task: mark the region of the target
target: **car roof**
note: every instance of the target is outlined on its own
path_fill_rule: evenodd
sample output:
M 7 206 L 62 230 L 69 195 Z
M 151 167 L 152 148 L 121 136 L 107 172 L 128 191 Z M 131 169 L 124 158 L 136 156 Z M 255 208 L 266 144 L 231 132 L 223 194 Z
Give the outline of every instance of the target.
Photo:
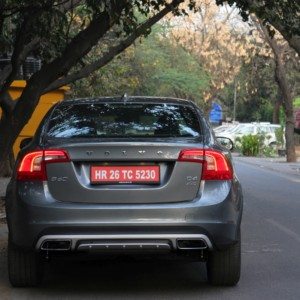
M 112 102 L 110 103 L 119 102 L 143 102 L 156 103 L 177 104 L 190 104 L 195 105 L 194 101 L 189 100 L 170 97 L 165 97 L 145 96 L 116 96 L 112 97 L 102 97 L 86 98 L 70 99 L 64 100 L 59 103 L 73 104 L 94 103 L 99 103 L 104 102 L 102 103 Z

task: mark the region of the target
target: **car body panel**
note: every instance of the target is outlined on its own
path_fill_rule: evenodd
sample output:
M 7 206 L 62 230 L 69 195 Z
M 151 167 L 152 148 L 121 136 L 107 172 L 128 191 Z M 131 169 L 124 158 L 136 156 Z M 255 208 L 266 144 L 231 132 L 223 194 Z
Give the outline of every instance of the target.
M 16 196 L 16 201 L 7 203 L 10 231 L 15 233 L 11 237 L 15 244 L 23 247 L 32 248 L 40 237 L 47 234 L 86 234 L 135 233 L 204 233 L 208 235 L 215 246 L 221 248 L 236 242 L 236 233 L 241 221 L 242 201 L 240 185 L 237 180 L 233 182 L 227 181 L 223 182 L 211 181 L 202 182 L 198 195 L 193 201 L 174 203 L 130 204 L 109 204 L 73 203 L 58 201 L 51 196 L 47 182 L 34 184 L 24 182 L 19 188 L 20 194 Z M 8 197 L 12 197 L 8 191 Z M 13 191 L 13 187 L 9 191 Z
M 60 145 L 60 148 L 66 149 L 72 162 L 68 163 L 50 164 L 47 167 L 48 183 L 49 191 L 55 199 L 60 201 L 75 202 L 98 203 L 156 203 L 188 201 L 192 200 L 196 197 L 199 187 L 202 169 L 202 164 L 176 161 L 181 150 L 191 147 L 191 144 L 171 143 L 141 143 L 133 142 L 128 145 L 125 143 L 108 143 L 72 145 Z M 147 165 L 151 164 L 160 166 L 160 174 L 161 180 L 159 184 L 91 184 L 90 179 L 90 167 L 104 165 L 108 166 L 119 165 Z M 202 144 L 195 144 L 194 148 L 203 148 Z M 69 191 L 66 195 L 65 190 Z

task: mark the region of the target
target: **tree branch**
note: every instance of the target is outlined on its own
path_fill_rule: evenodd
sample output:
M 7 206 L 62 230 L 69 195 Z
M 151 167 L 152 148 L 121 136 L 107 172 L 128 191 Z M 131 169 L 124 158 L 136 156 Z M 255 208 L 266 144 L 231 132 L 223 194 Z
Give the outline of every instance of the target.
M 79 5 L 84 1 L 81 0 L 67 0 L 61 3 L 59 3 L 55 6 L 58 6 L 61 11 L 61 12 L 66 13 L 68 11 L 73 9 Z
M 35 47 L 39 44 L 40 40 L 40 38 L 36 37 L 34 39 L 24 46 L 21 52 L 19 53 L 17 59 L 16 57 L 17 62 L 15 64 L 15 68 L 18 68 L 24 61 L 30 52 L 35 49 Z M 11 82 L 14 78 L 14 74 L 12 65 L 10 62 L 1 72 L 0 77 L 0 81 L 1 91 L 7 88 L 7 86 L 10 86 Z M 5 80 L 7 83 L 4 84 Z
M 12 70 L 12 66 L 10 62 L 9 64 L 5 66 L 3 70 L 1 70 L 0 79 L 0 86 L 2 86 L 4 82 L 9 76 L 10 75 Z
M 272 19 L 266 18 L 265 22 L 266 21 L 270 24 L 277 30 L 279 31 L 292 48 L 294 48 L 296 52 L 300 55 L 300 36 L 297 34 L 291 34 L 282 23 L 282 22 L 279 17 L 275 18 L 274 16 Z M 249 6 L 249 11 L 255 13 L 257 7 L 261 6 L 260 5 L 257 0 L 247 0 L 248 8 Z M 297 14 L 295 12 L 295 18 L 297 18 Z M 271 12 L 270 15 L 272 15 Z
M 59 79 L 55 81 L 46 88 L 43 92 L 44 93 L 54 90 L 62 86 L 83 78 L 86 77 L 93 72 L 102 67 L 111 61 L 114 57 L 122 52 L 127 48 L 139 37 L 146 33 L 148 29 L 160 20 L 167 14 L 172 11 L 174 3 L 180 2 L 177 0 L 172 2 L 172 4 L 167 6 L 159 12 L 137 27 L 136 30 L 125 39 L 121 41 L 118 45 L 110 47 L 103 55 L 101 58 L 90 64 L 84 67 L 79 71 Z
M 272 22 L 272 26 L 279 31 L 289 44 L 300 56 L 300 36 L 298 35 L 290 35 L 284 28 L 281 24 L 276 22 Z
M 1 120 L 4 117 L 8 116 L 13 110 L 15 105 L 15 101 L 12 100 L 8 92 L 9 91 L 6 91 L 0 95 L 0 106 L 2 110 L 3 114 L 2 112 Z
M 94 18 L 87 27 L 79 32 L 69 43 L 61 55 L 48 64 L 44 64 L 41 69 L 31 76 L 31 77 L 27 82 L 27 84 L 14 109 L 14 118 L 22 118 L 23 121 L 18 124 L 15 134 L 18 134 L 24 125 L 22 122 L 27 122 L 32 114 L 39 100 L 40 96 L 49 84 L 68 73 L 71 68 L 83 57 L 88 53 L 91 49 L 118 20 L 123 10 L 128 3 L 128 0 L 114 1 L 117 7 L 112 16 L 111 12 L 106 10 L 94 16 Z

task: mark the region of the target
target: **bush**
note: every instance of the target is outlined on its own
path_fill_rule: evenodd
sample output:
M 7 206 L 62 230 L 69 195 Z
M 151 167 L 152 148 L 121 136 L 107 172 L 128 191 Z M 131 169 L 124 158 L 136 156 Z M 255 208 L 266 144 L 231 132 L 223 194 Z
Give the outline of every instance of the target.
M 270 139 L 271 138 L 267 135 L 263 134 L 260 134 L 256 135 L 247 135 L 236 139 L 236 145 L 238 146 L 239 152 L 246 156 L 258 156 L 258 155 L 266 157 L 274 157 L 276 154 L 276 149 L 272 146 L 267 146 L 265 142 L 265 141 Z
M 267 157 L 275 157 L 276 155 L 276 149 L 274 147 L 270 146 L 266 146 L 262 148 L 261 151 L 260 150 L 262 156 Z
M 241 141 L 241 150 L 243 155 L 248 156 L 256 156 L 259 154 L 261 139 L 258 135 L 246 135 L 242 137 L 240 141 Z

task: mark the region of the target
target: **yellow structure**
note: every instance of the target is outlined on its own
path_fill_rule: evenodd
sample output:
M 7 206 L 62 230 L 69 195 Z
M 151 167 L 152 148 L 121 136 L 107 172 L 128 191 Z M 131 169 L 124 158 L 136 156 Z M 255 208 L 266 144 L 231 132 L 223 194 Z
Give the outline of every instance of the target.
M 36 108 L 31 118 L 22 131 L 18 137 L 14 145 L 13 149 L 15 157 L 18 153 L 20 149 L 19 147 L 20 143 L 24 138 L 33 137 L 38 126 L 45 115 L 52 106 L 56 103 L 64 99 L 66 91 L 68 91 L 70 87 L 63 87 L 61 88 L 43 95 L 40 99 L 39 103 Z M 9 90 L 9 93 L 13 100 L 19 98 L 23 90 L 26 85 L 26 81 L 22 80 L 15 80 L 12 84 Z

